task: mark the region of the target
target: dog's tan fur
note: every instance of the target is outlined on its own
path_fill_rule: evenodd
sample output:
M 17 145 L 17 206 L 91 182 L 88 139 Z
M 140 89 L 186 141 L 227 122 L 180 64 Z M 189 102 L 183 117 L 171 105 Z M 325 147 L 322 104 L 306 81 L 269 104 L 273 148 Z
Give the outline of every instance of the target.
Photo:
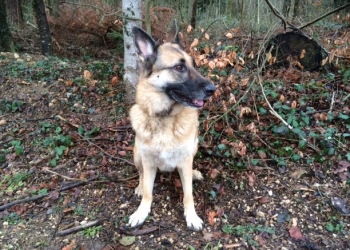
M 183 187 L 184 195 L 184 207 L 185 215 L 188 227 L 197 230 L 202 229 L 203 222 L 197 215 L 195 211 L 192 190 L 192 177 L 199 179 L 202 177 L 200 173 L 192 169 L 193 161 L 194 156 L 197 150 L 198 120 L 198 109 L 186 106 L 170 98 L 163 90 L 165 85 L 184 81 L 184 76 L 188 78 L 200 78 L 201 77 L 194 67 L 192 58 L 180 48 L 179 44 L 168 42 L 157 47 L 157 57 L 152 65 L 151 74 L 146 70 L 141 70 L 141 73 L 136 92 L 136 104 L 130 109 L 130 117 L 132 126 L 136 133 L 134 151 L 134 162 L 140 173 L 139 185 L 134 192 L 142 197 L 142 201 L 138 209 L 130 218 L 129 223 L 133 226 L 141 225 L 150 211 L 152 200 L 152 194 L 154 181 L 157 170 L 166 171 L 173 171 L 176 167 L 179 172 Z M 179 74 L 173 71 L 174 63 L 180 60 L 185 66 L 189 74 Z M 140 43 L 141 50 L 147 51 L 147 45 Z M 140 58 L 141 62 L 145 62 L 146 56 L 141 54 Z

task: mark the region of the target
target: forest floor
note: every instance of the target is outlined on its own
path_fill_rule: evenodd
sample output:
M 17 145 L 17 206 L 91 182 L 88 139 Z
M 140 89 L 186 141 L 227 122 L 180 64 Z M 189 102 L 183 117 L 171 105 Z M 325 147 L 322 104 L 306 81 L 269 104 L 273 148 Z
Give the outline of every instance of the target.
M 183 214 L 181 183 L 177 173 L 158 173 L 155 183 L 152 211 L 145 224 L 133 230 L 127 226 L 128 218 L 139 205 L 140 198 L 135 197 L 134 190 L 138 183 L 137 172 L 132 162 L 133 133 L 128 118 L 128 106 L 123 103 L 123 87 L 120 80 L 120 65 L 105 61 L 71 61 L 55 58 L 48 59 L 38 55 L 1 53 L 0 59 L 0 109 L 0 249 L 97 249 L 345 249 L 350 249 L 349 189 L 350 171 L 349 137 L 350 133 L 349 86 L 349 70 L 335 75 L 325 72 L 303 72 L 296 69 L 280 69 L 265 73 L 265 92 L 276 111 L 295 128 L 292 132 L 277 118 L 269 113 L 258 84 L 250 88 L 248 81 L 253 72 L 248 70 L 238 73 L 235 100 L 243 99 L 242 103 L 228 111 L 230 102 L 223 97 L 225 89 L 201 111 L 200 147 L 193 166 L 202 172 L 205 180 L 193 183 L 196 210 L 205 223 L 204 231 L 194 232 L 187 230 Z M 219 114 L 227 115 L 217 120 Z

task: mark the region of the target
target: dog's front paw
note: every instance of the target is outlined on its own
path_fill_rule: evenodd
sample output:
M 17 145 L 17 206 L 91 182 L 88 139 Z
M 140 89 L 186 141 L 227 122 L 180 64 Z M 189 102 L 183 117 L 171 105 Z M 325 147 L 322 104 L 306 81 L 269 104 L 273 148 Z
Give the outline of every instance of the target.
M 203 229 L 203 224 L 204 224 L 201 218 L 200 219 L 194 210 L 193 212 L 189 212 L 185 214 L 187 226 L 190 229 L 195 231 L 199 231 Z
M 138 197 L 142 197 L 143 193 L 143 189 L 141 185 L 139 184 L 135 189 L 135 193 Z
M 129 219 L 129 223 L 131 227 L 135 227 L 142 224 L 147 217 L 149 213 L 150 212 L 146 209 L 139 209 L 131 215 Z

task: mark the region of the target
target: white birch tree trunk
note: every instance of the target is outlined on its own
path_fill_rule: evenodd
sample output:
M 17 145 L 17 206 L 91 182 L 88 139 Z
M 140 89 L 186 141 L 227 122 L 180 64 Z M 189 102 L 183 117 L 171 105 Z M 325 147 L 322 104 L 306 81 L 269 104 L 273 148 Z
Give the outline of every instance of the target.
M 126 94 L 125 100 L 129 103 L 133 103 L 135 95 L 135 88 L 139 78 L 138 71 L 138 60 L 136 50 L 133 39 L 132 31 L 132 27 L 136 26 L 141 27 L 142 23 L 142 0 L 123 0 L 122 3 L 123 16 L 123 20 L 124 28 L 123 26 L 124 48 L 124 67 L 125 73 L 123 78 L 125 86 Z

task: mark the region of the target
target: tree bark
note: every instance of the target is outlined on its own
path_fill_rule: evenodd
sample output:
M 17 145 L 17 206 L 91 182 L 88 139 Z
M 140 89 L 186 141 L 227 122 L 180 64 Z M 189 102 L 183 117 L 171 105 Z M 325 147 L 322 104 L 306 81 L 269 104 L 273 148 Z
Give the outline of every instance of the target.
M 7 20 L 7 16 L 5 0 L 0 0 L 0 51 L 14 52 L 14 44 L 13 40 L 8 24 Z
M 137 55 L 132 33 L 132 27 L 136 26 L 141 27 L 142 23 L 142 0 L 123 0 L 122 3 L 123 15 L 124 19 L 123 21 L 124 25 L 123 29 L 124 37 L 124 68 L 125 72 L 124 77 L 124 81 L 126 93 L 126 101 L 130 104 L 134 102 L 135 94 L 135 88 L 139 78 L 138 71 L 138 62 Z
M 49 26 L 45 10 L 45 6 L 43 0 L 33 0 L 32 5 L 33 3 L 33 10 L 34 10 L 37 23 L 39 30 L 40 36 L 40 40 L 43 54 L 48 56 L 52 55 L 52 46 L 51 35 Z
M 147 33 L 151 34 L 151 29 L 150 14 L 150 6 L 151 0 L 145 0 L 145 21 L 146 29 Z
M 193 0 L 192 9 L 191 21 L 191 25 L 193 28 L 194 30 L 196 26 L 196 20 L 197 8 L 198 0 Z
M 302 10 L 301 5 L 302 4 L 300 0 L 295 0 L 294 6 L 293 21 L 296 18 L 301 17 L 302 14 L 301 13 Z
M 290 17 L 291 4 L 291 0 L 284 0 L 283 4 L 282 13 L 285 17 L 288 21 Z
M 11 23 L 20 27 L 23 27 L 24 25 L 24 21 L 22 9 L 21 0 L 7 0 L 7 4 L 9 15 L 9 19 Z
M 59 17 L 59 6 L 60 0 L 48 0 L 49 10 L 49 12 L 51 16 L 56 18 Z

